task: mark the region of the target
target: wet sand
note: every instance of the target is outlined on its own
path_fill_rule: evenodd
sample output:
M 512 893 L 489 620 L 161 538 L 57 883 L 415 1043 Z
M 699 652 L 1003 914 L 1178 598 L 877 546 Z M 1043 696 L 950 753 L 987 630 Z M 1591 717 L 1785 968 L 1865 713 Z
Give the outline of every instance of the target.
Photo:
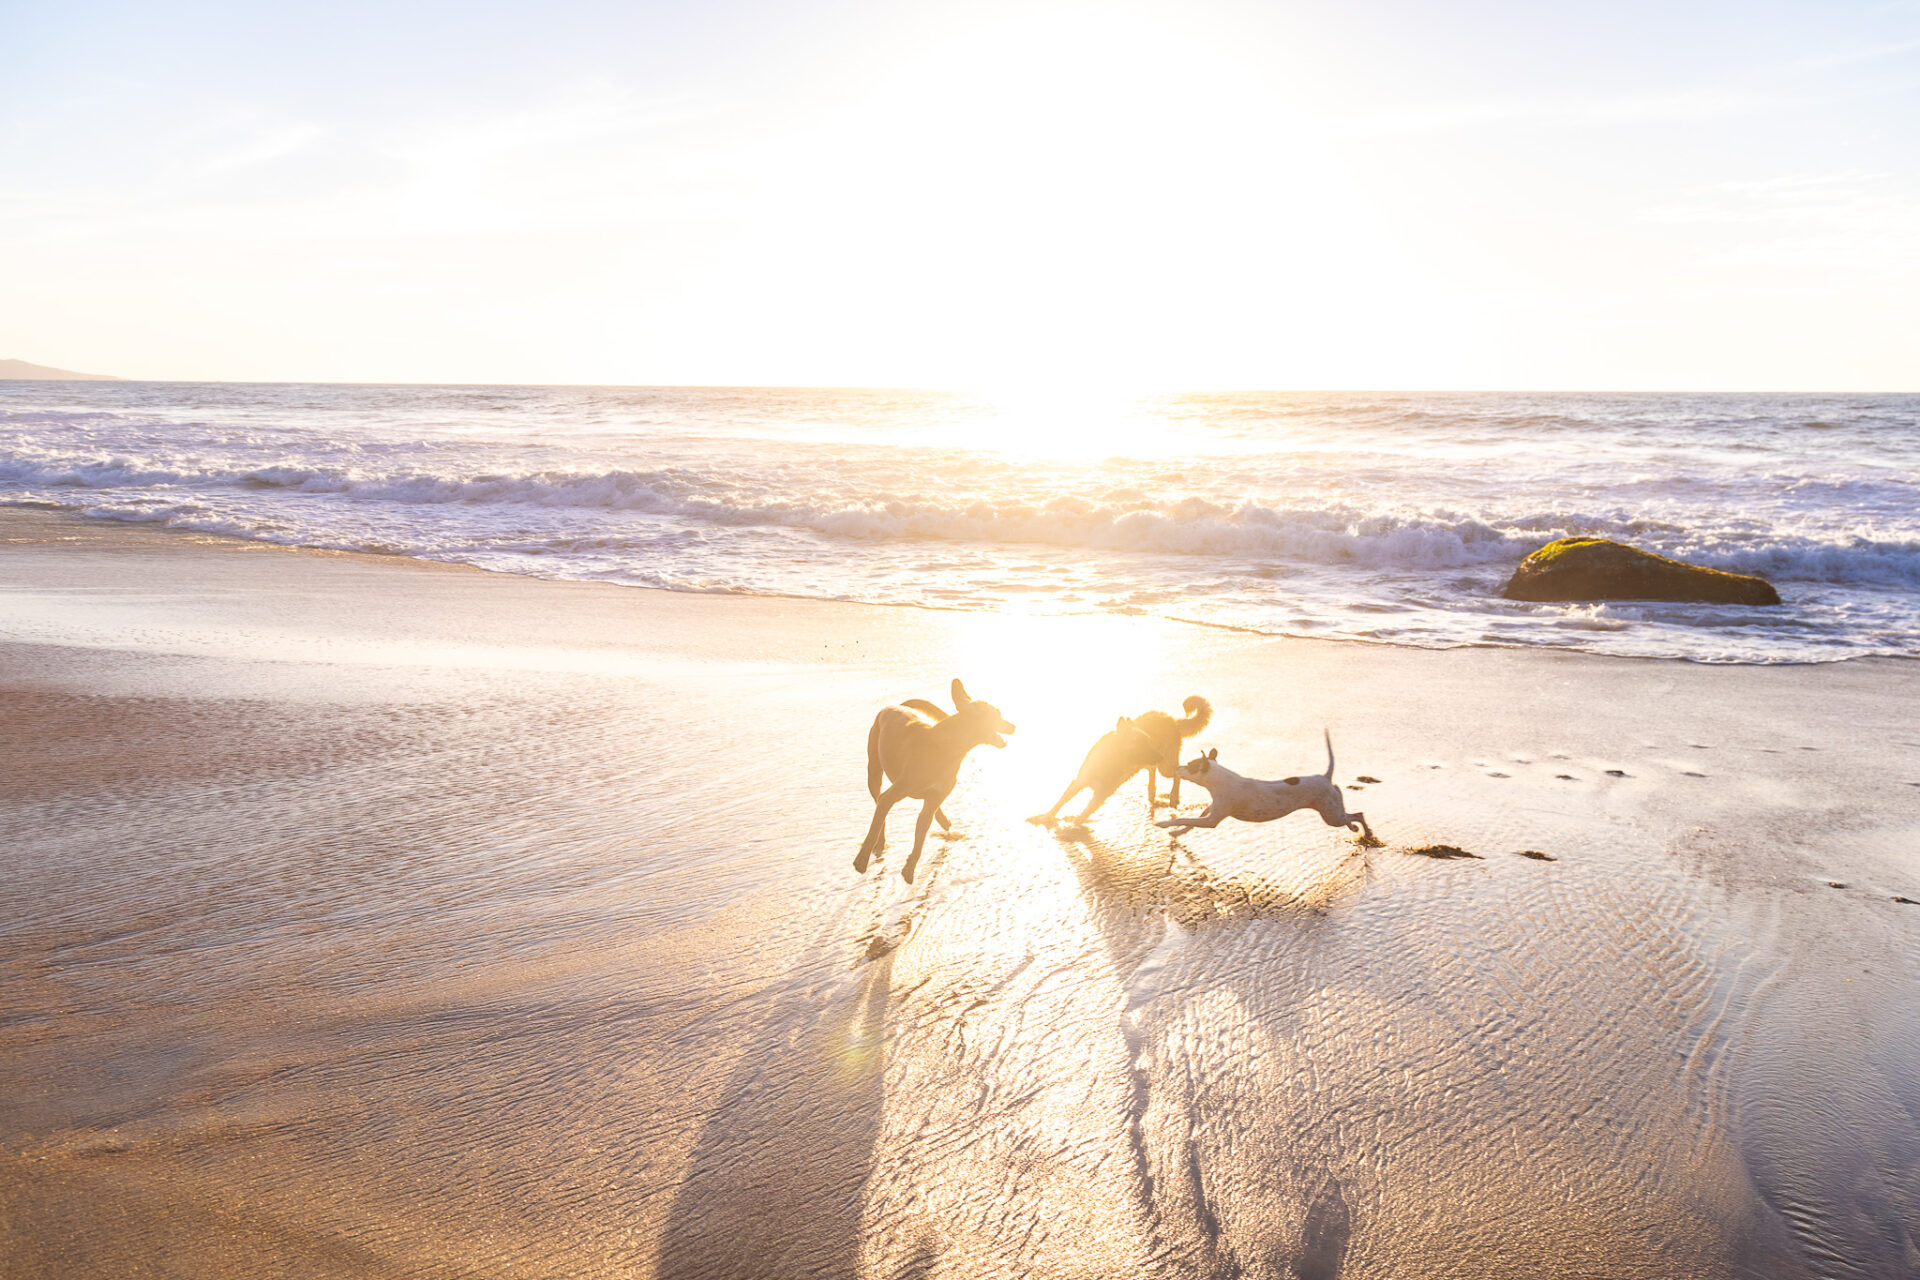
M 563 584 L 7 511 L 0 515 L 0 1250 L 5 1276 L 1780 1276 L 1920 1275 L 1920 903 L 1920 818 L 1920 663 L 1735 668 L 1492 648 L 1437 652 L 1266 638 L 1127 618 L 1025 619 Z M 1139 778 L 1083 829 L 1030 827 L 1115 715 L 1177 706 L 1189 692 L 1211 698 L 1221 762 L 1255 777 L 1317 771 L 1323 723 L 1382 847 L 1368 851 L 1310 815 L 1169 837 L 1149 825 Z M 866 825 L 865 728 L 883 702 L 943 695 L 954 673 L 1020 726 L 1006 750 L 974 753 L 914 887 L 899 881 L 916 804 L 895 810 L 890 848 L 864 878 L 850 864 Z

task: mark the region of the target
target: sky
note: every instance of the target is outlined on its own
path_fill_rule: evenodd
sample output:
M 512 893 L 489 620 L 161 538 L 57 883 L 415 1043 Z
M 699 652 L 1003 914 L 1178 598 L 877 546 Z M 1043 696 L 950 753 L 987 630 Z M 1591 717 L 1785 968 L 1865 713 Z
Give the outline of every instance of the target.
M 1426 0 L 1185 0 L 1181 3 L 811 0 L 263 4 L 0 0 L 0 356 L 143 379 L 924 386 L 988 391 L 1357 388 L 1920 390 L 1920 3 Z

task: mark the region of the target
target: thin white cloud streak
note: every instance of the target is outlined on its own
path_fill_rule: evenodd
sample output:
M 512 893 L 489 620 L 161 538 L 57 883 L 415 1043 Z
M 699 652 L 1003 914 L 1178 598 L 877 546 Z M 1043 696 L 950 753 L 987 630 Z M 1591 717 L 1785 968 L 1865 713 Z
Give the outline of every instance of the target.
M 1350 137 L 1484 130 L 1547 132 L 1575 128 L 1649 124 L 1722 118 L 1780 106 L 1779 99 L 1741 91 L 1702 88 L 1614 97 L 1537 98 L 1423 106 L 1323 120 L 1327 128 L 1337 136 Z
M 1920 51 L 1920 38 L 1845 50 L 1795 63 L 1795 70 L 1807 72 L 1821 72 L 1873 63 Z M 1915 11 L 1920 11 L 1920 4 L 1903 7 Z
M 234 145 L 214 150 L 190 169 L 192 179 L 200 180 L 229 175 L 266 163 L 295 156 L 326 136 L 328 129 L 316 123 L 300 122 L 282 125 L 262 127 L 251 130 L 252 136 Z
M 1681 201 L 1647 211 L 1648 223 L 1714 228 L 1722 246 L 1699 260 L 1708 266 L 1847 269 L 1865 274 L 1889 288 L 1904 280 L 1920 262 L 1920 197 L 1901 187 L 1894 174 L 1844 172 L 1785 176 L 1760 180 L 1714 184 L 1689 192 Z
M 143 231 L 335 239 L 477 230 L 552 232 L 631 226 L 637 218 L 718 217 L 737 210 L 753 148 L 742 154 L 742 110 L 683 101 L 650 102 L 610 85 L 569 90 L 542 103 L 511 109 L 400 121 L 380 131 L 341 131 L 310 122 L 267 119 L 257 112 L 219 109 L 172 139 L 167 160 L 130 174 L 123 166 L 113 176 L 35 189 L 15 184 L 11 196 L 0 200 L 0 235 L 21 240 L 121 237 Z M 245 179 L 251 171 L 302 158 L 339 177 L 294 181 L 279 193 L 211 179 Z

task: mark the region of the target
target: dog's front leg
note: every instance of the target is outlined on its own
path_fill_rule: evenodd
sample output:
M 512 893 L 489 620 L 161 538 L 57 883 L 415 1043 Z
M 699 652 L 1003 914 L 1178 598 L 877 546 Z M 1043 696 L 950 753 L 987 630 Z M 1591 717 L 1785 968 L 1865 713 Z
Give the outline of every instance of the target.
M 903 788 L 896 786 L 886 790 L 877 798 L 875 812 L 867 835 L 853 863 L 857 873 L 865 873 L 871 857 L 884 843 L 884 828 L 887 815 L 893 805 L 906 796 Z
M 1152 765 L 1146 769 L 1147 784 L 1150 816 L 1157 807 L 1159 803 L 1157 785 L 1157 771 Z
M 911 884 L 933 817 L 944 799 L 943 795 L 928 798 L 924 803 L 916 822 L 914 844 L 910 855 L 902 869 L 902 876 L 906 883 Z
M 1197 816 L 1183 816 L 1157 822 L 1156 826 L 1178 832 L 1191 828 L 1215 828 L 1227 815 L 1226 811 L 1209 808 L 1204 814 Z

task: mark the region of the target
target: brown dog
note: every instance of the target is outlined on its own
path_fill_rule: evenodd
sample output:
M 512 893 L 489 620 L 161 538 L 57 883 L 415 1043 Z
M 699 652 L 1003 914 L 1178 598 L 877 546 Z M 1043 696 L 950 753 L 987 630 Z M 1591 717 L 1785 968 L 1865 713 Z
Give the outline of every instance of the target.
M 1168 803 L 1177 807 L 1179 801 L 1182 742 L 1205 730 L 1211 719 L 1211 706 L 1205 698 L 1195 695 L 1184 699 L 1185 718 L 1177 720 L 1165 712 L 1149 711 L 1134 719 L 1135 726 L 1153 742 L 1158 753 L 1156 761 L 1148 770 L 1150 812 L 1158 804 L 1156 771 L 1170 778 L 1172 783 Z
M 1151 768 L 1165 758 L 1152 739 L 1139 728 L 1136 720 L 1120 717 L 1113 730 L 1101 737 L 1088 752 L 1077 774 L 1048 812 L 1028 818 L 1029 822 L 1046 825 L 1054 823 L 1061 808 L 1081 789 L 1090 791 L 1089 800 L 1072 822 L 1085 822 L 1121 784 L 1143 768 Z
M 1028 821 L 1046 825 L 1056 821 L 1059 810 L 1081 789 L 1091 792 L 1086 806 L 1072 821 L 1085 822 L 1126 780 L 1142 769 L 1148 770 L 1150 812 L 1158 804 L 1156 771 L 1164 773 L 1174 781 L 1170 803 L 1178 805 L 1180 747 L 1183 740 L 1200 732 L 1211 721 L 1210 703 L 1197 695 L 1187 698 L 1182 708 L 1189 713 L 1183 721 L 1154 710 L 1135 718 L 1119 718 L 1113 731 L 1100 738 L 1088 752 L 1077 775 L 1048 812 L 1031 817 Z
M 967 753 L 977 745 L 1006 746 L 1002 734 L 1016 731 L 993 705 L 971 699 L 957 677 L 950 687 L 956 710 L 951 716 L 933 704 L 918 699 L 882 709 L 876 716 L 868 738 L 868 782 L 876 807 L 870 828 L 853 865 L 863 874 L 872 856 L 883 844 L 887 812 L 899 801 L 909 797 L 922 799 L 913 848 L 901 874 L 911 884 L 931 821 L 938 816 L 943 830 L 951 828 L 940 806 L 956 784 L 958 771 Z M 883 779 L 892 781 L 883 791 Z

